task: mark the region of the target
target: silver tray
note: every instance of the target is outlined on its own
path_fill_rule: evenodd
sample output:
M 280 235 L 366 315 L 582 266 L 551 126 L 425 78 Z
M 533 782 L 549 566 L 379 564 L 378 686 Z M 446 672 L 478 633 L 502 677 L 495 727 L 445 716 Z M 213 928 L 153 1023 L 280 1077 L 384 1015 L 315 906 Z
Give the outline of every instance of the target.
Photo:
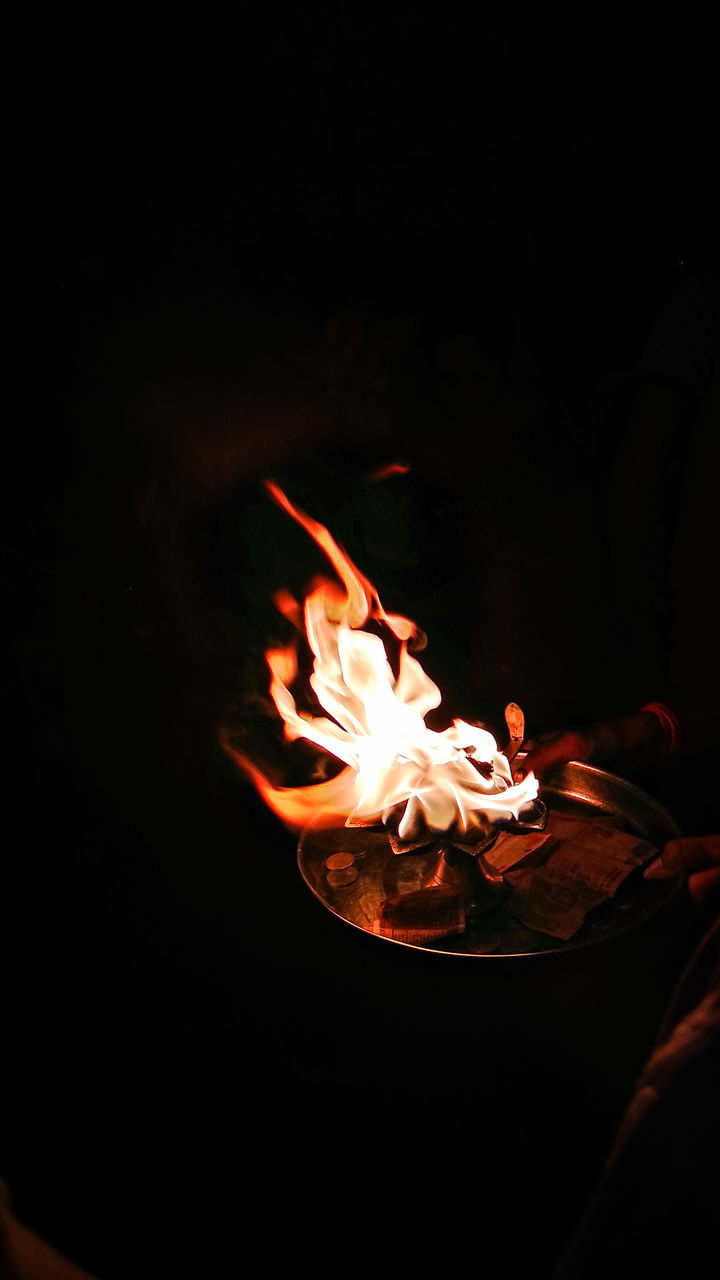
M 470 922 L 462 934 L 416 943 L 374 934 L 373 926 L 381 902 L 387 897 L 426 885 L 437 862 L 437 849 L 395 855 L 383 828 L 326 828 L 310 825 L 300 835 L 297 861 L 304 881 L 323 905 L 339 919 L 387 944 L 449 955 L 493 957 L 528 956 L 567 951 L 600 943 L 638 926 L 665 908 L 676 896 L 683 883 L 682 875 L 665 881 L 645 881 L 639 869 L 630 873 L 610 901 L 590 911 L 580 929 L 567 942 L 524 927 L 503 908 L 506 895 L 501 892 L 492 906 Z M 600 817 L 660 848 L 669 839 L 681 835 L 673 818 L 649 794 L 623 778 L 584 763 L 570 762 L 545 776 L 539 794 L 547 808 L 549 827 L 554 813 L 589 818 Z M 328 870 L 327 860 L 350 863 L 351 871 Z M 331 858 L 341 852 L 350 858 Z

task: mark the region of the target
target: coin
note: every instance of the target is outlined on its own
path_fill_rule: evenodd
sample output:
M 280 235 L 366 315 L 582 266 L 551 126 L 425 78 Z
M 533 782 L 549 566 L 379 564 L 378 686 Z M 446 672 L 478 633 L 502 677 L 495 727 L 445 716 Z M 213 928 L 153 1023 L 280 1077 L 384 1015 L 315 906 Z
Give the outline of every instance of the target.
M 336 871 L 330 871 L 327 876 L 327 880 L 329 885 L 334 888 L 345 887 L 354 883 L 358 877 L 358 872 L 352 866 Z
M 327 857 L 325 861 L 326 868 L 330 871 L 340 871 L 352 867 L 354 860 L 353 855 L 347 852 L 337 852 Z

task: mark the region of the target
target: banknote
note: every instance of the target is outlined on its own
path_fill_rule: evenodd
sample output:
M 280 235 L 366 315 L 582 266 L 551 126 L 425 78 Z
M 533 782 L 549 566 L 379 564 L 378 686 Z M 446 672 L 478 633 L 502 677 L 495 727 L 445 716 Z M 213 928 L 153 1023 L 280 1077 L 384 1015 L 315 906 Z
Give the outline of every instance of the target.
M 567 941 L 580 929 L 589 911 L 611 899 L 628 875 L 651 859 L 658 852 L 655 846 L 631 833 L 620 830 L 604 819 L 585 820 L 561 816 L 556 820 L 552 818 L 548 825 L 547 855 L 540 866 L 524 865 L 509 868 L 503 875 L 512 892 L 504 904 L 506 910 L 527 927 Z
M 486 862 L 494 869 L 502 873 L 531 859 L 538 860 L 542 850 L 544 855 L 555 838 L 549 831 L 538 833 L 525 833 L 501 832 L 491 847 L 483 855 Z
M 466 925 L 466 911 L 463 896 L 456 891 L 439 887 L 420 889 L 388 898 L 380 903 L 373 925 L 373 932 L 380 936 L 409 944 L 424 945 L 434 940 L 464 932 Z

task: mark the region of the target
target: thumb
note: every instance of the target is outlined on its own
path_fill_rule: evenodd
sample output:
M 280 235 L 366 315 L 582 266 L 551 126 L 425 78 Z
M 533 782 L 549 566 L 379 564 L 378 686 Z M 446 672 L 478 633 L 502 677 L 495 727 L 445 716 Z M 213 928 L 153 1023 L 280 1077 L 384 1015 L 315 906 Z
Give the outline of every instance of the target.
M 572 761 L 583 761 L 589 757 L 589 745 L 586 737 L 576 732 L 566 732 L 555 735 L 549 740 L 538 739 L 530 742 L 522 764 L 522 772 L 525 776 L 531 771 L 538 777 L 555 765 Z
M 644 870 L 645 879 L 663 879 L 670 878 L 681 872 L 702 871 L 720 866 L 720 834 L 711 836 L 689 837 L 673 839 L 666 843 L 660 855 Z

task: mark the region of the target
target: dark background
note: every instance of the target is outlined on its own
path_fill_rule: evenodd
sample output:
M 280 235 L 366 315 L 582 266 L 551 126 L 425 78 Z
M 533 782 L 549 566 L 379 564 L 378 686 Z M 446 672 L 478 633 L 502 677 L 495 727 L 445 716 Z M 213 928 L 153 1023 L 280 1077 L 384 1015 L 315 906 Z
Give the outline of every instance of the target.
M 485 718 L 500 735 L 505 701 L 520 700 L 532 732 L 625 707 L 635 674 L 597 656 L 617 653 L 593 517 L 618 428 L 588 412 L 594 394 L 626 372 L 674 278 L 712 253 L 716 51 L 709 5 L 484 8 L 313 4 L 226 16 L 37 10 L 5 19 L 6 494 L 4 504 L 6 819 L 3 885 L 2 1171 L 21 1219 L 102 1278 L 230 1272 L 258 1247 L 275 1263 L 444 1259 L 459 1239 L 506 1254 L 509 1274 L 547 1270 L 589 1187 L 668 990 L 676 948 L 625 944 L 612 957 L 459 971 L 347 931 L 311 898 L 297 874 L 294 844 L 218 751 L 217 724 L 256 687 L 272 578 L 302 581 L 307 565 L 280 519 L 266 511 L 258 480 L 272 471 L 344 540 L 390 609 L 407 610 L 429 632 L 428 662 L 453 711 Z M 371 465 L 399 454 L 414 464 L 390 507 L 365 480 Z

